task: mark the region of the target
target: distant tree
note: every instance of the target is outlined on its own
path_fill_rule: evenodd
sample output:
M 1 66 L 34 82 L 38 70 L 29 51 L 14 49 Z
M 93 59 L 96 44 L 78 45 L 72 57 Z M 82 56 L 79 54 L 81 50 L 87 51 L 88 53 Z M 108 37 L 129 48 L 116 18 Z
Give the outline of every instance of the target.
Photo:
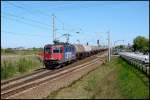
M 32 48 L 34 52 L 35 51 L 38 49 L 35 47 Z
M 41 47 L 40 46 L 39 51 L 43 51 L 43 48 Z
M 133 41 L 133 45 L 134 51 L 139 51 L 144 53 L 149 51 L 149 39 L 146 38 L 142 36 L 137 36 Z
M 5 49 L 3 48 L 1 48 L 1 53 L 5 53 Z
M 5 51 L 5 53 L 15 53 L 15 51 L 11 48 L 6 48 Z
M 123 45 L 119 45 L 114 47 L 116 48 L 114 49 L 124 49 L 126 47 Z
M 42 47 L 38 48 L 34 47 L 31 49 L 34 51 L 43 51 L 43 48 Z

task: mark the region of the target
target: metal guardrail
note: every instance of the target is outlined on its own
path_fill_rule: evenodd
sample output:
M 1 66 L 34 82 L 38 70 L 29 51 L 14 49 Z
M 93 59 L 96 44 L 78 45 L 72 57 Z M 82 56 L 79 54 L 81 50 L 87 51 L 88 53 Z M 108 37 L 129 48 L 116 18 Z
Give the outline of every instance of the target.
M 119 56 L 128 62 L 128 63 L 132 65 L 136 68 L 141 71 L 148 76 L 150 76 L 150 74 L 149 63 L 146 63 L 141 61 L 137 59 L 132 58 L 125 55 L 121 55 Z

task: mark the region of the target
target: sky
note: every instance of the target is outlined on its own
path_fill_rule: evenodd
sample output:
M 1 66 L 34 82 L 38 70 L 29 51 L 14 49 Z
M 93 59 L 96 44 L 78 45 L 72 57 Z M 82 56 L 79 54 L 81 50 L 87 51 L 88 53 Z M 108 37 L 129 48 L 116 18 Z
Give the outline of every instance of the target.
M 69 41 L 71 43 L 75 43 L 86 44 L 87 42 L 91 45 L 96 45 L 99 38 L 101 45 L 107 45 L 107 41 L 108 31 L 110 34 L 110 40 L 113 47 L 115 41 L 119 41 L 115 45 L 123 44 L 127 45 L 128 43 L 132 44 L 134 38 L 140 35 L 149 38 L 149 1 L 2 1 L 1 6 L 1 48 L 8 48 L 23 47 L 27 48 L 36 47 L 44 47 L 45 44 L 53 44 L 52 14 L 56 15 L 55 16 L 54 21 L 55 21 L 56 37 L 61 41 L 66 41 L 66 37 L 61 35 L 66 34 L 70 34 Z

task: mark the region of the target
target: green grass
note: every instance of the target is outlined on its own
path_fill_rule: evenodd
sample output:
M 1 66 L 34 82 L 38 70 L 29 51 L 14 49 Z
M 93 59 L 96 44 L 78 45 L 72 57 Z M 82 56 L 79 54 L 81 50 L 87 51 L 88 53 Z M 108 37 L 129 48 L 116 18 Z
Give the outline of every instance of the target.
M 17 74 L 17 67 L 13 66 L 12 67 L 12 62 L 7 62 L 9 61 L 4 60 L 1 66 L 1 79 L 5 79 L 11 77 L 15 74 Z
M 133 66 L 129 65 L 127 65 L 129 64 L 121 59 L 118 59 L 118 62 L 121 62 L 117 64 L 119 65 L 119 64 L 121 65 L 117 67 L 119 67 L 117 73 L 118 71 L 118 81 L 117 79 L 119 87 L 122 94 L 125 98 L 130 99 L 128 98 L 135 99 L 142 99 L 149 98 L 149 81 L 148 77 L 147 77 L 140 72 L 141 71 L 136 70 Z
M 22 74 L 33 70 L 38 68 L 42 66 L 42 61 L 40 61 L 37 57 L 33 56 L 34 57 L 23 57 L 19 58 L 14 61 L 9 60 L 11 59 L 2 60 L 1 65 L 1 79 L 5 79 L 10 78 L 14 76 Z
M 51 94 L 47 97 L 45 98 L 52 99 L 76 99 L 145 99 L 149 98 L 149 81 L 148 77 L 147 77 L 139 71 L 134 68 L 120 58 L 113 58 L 111 62 L 100 66 L 95 70 L 86 75 L 82 78 L 77 81 L 73 82 L 74 83 L 70 85 L 54 92 L 50 93 Z

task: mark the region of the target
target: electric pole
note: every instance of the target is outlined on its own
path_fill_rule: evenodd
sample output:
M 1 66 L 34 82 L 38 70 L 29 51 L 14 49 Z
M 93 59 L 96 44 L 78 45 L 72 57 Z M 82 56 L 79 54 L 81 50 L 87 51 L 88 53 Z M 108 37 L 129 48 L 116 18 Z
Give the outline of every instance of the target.
M 110 32 L 108 30 L 107 34 L 108 32 L 108 49 L 109 47 L 108 54 L 108 60 L 110 63 L 110 55 L 111 57 L 110 52 Z
M 97 44 L 99 48 L 100 47 L 99 40 L 97 40 Z
M 87 46 L 89 44 L 87 41 Z
M 53 31 L 53 43 L 56 39 L 55 28 L 55 16 L 56 15 L 52 14 L 52 19 L 53 23 L 52 21 Z

